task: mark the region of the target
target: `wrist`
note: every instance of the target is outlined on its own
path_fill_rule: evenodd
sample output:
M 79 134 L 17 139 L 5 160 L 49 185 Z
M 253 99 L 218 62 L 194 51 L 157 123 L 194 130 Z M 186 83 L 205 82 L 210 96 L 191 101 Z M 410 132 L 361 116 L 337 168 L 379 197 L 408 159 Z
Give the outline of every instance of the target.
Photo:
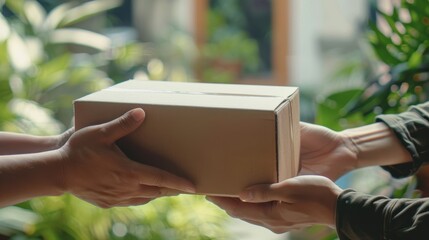
M 51 185 L 53 187 L 53 191 L 54 195 L 61 195 L 69 191 L 67 189 L 65 170 L 65 161 L 63 152 L 62 148 L 59 148 L 52 151 L 50 151 L 53 155 L 55 160 L 54 161 L 53 166 L 54 164 L 54 170 L 52 178 Z
M 383 123 L 374 123 L 366 126 L 344 130 L 340 134 L 344 136 L 345 142 L 349 149 L 354 152 L 356 157 L 355 162 L 355 168 L 361 168 L 371 166 L 391 165 L 410 162 L 412 158 L 408 151 L 403 147 L 393 132 Z

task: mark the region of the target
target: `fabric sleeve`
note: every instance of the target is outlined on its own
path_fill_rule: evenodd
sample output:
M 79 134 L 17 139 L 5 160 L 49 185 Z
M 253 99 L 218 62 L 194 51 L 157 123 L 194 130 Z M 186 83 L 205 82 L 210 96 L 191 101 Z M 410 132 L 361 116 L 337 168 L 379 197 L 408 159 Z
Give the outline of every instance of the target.
M 386 240 L 413 239 L 413 240 L 428 239 L 429 233 L 429 203 L 429 198 L 413 199 L 392 199 L 382 196 L 373 196 L 355 192 L 349 189 L 342 192 L 337 200 L 336 213 L 336 227 L 338 235 L 341 240 L 353 240 L 358 239 L 377 240 L 381 239 Z
M 410 176 L 416 172 L 422 164 L 429 162 L 429 102 L 414 106 L 404 113 L 398 114 L 393 114 L 381 115 L 376 118 L 376 121 L 385 123 L 396 135 L 403 145 L 410 153 L 413 159 L 411 163 L 400 164 L 388 166 L 383 166 L 384 169 L 391 173 L 392 176 L 397 178 Z

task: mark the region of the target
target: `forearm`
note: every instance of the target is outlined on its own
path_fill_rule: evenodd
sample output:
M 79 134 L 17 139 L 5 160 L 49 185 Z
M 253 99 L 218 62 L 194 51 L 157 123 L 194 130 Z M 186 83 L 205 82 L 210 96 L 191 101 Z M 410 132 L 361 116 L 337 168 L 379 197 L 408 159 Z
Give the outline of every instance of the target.
M 348 144 L 351 144 L 350 148 L 353 149 L 356 154 L 356 162 L 355 167 L 359 168 L 371 166 L 378 166 L 393 165 L 411 162 L 412 158 L 410 154 L 398 139 L 389 127 L 383 123 L 374 123 L 366 126 L 345 130 L 340 133 L 345 135 L 348 140 Z
M 47 151 L 55 149 L 58 147 L 58 136 L 45 136 L 47 137 L 29 135 L 23 134 L 14 133 L 0 132 L 0 155 L 18 154 L 33 153 Z
M 60 195 L 63 191 L 63 184 L 61 180 L 62 171 L 61 158 L 59 151 L 48 151 L 46 152 L 30 154 L 0 156 L 0 207 L 11 205 L 27 200 L 34 197 Z

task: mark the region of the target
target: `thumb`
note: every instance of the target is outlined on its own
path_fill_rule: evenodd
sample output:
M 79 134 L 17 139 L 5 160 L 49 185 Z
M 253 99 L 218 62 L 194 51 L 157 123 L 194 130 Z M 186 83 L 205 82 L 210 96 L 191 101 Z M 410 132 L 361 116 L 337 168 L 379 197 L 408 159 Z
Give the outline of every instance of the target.
M 284 191 L 281 187 L 283 186 L 278 183 L 274 183 L 276 184 L 264 184 L 252 186 L 246 189 L 242 192 L 239 195 L 240 199 L 245 202 L 251 202 L 256 203 L 276 201 L 283 201 L 288 202 L 288 196 L 287 191 Z
M 142 109 L 138 108 L 131 110 L 119 117 L 109 122 L 105 123 L 100 126 L 105 134 L 105 140 L 110 144 L 112 144 L 121 138 L 129 134 L 135 130 L 140 126 L 143 121 L 145 117 L 145 113 Z

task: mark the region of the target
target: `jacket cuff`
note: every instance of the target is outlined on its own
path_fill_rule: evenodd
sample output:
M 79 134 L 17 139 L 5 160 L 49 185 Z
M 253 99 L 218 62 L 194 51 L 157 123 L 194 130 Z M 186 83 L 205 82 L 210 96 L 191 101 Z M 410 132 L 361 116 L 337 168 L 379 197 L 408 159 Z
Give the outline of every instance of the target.
M 413 175 L 420 167 L 423 163 L 429 161 L 429 151 L 427 147 L 429 144 L 429 139 L 426 137 L 429 136 L 429 121 L 424 116 L 419 107 L 412 107 L 409 111 L 398 115 L 381 115 L 376 118 L 376 121 L 385 123 L 394 133 L 398 138 L 398 139 L 412 157 L 413 161 L 408 163 L 386 166 L 382 166 L 382 168 L 389 172 L 393 177 L 398 178 L 407 177 Z

